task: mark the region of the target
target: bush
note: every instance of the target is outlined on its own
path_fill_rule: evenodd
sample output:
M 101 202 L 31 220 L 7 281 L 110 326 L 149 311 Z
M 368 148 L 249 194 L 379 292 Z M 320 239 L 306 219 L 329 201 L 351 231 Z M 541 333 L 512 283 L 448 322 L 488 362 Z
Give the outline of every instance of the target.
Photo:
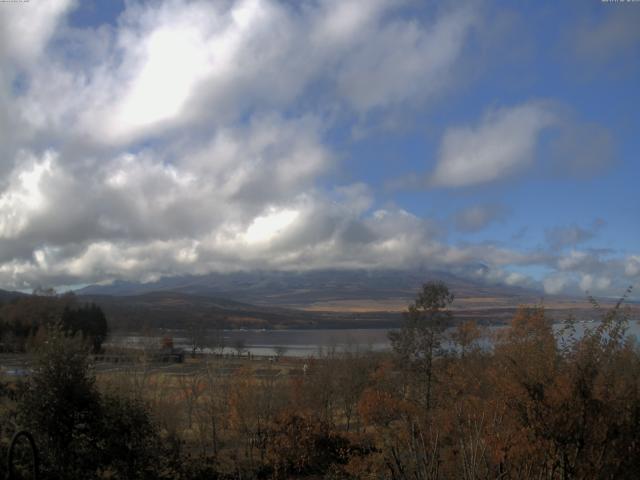
M 61 327 L 50 328 L 46 340 L 39 349 L 33 374 L 24 386 L 17 408 L 17 417 L 20 424 L 32 432 L 36 438 L 45 478 L 67 479 L 114 478 L 154 478 L 153 471 L 156 465 L 157 435 L 145 407 L 141 404 L 124 398 L 107 395 L 101 396 L 95 385 L 95 376 L 91 373 L 86 344 L 77 337 L 66 337 Z

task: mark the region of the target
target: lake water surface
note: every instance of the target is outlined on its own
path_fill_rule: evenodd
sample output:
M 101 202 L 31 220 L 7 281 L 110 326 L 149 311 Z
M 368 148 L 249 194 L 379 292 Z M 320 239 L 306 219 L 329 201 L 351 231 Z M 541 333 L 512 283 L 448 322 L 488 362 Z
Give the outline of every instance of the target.
M 302 330 L 224 330 L 224 353 L 235 353 L 235 345 L 239 342 L 245 343 L 246 351 L 259 356 L 272 356 L 276 347 L 286 347 L 286 355 L 298 357 L 322 356 L 328 353 L 383 351 L 390 350 L 391 346 L 387 336 L 390 329 L 306 329 Z M 107 344 L 140 348 L 159 345 L 163 336 L 172 336 L 175 348 L 191 350 L 192 341 L 185 330 L 164 331 L 161 335 L 113 334 Z M 576 335 L 581 336 L 587 328 L 594 329 L 598 324 L 597 320 L 576 323 Z M 630 321 L 627 334 L 640 338 L 640 326 L 637 321 Z M 482 342 L 486 347 L 491 344 L 491 333 L 504 327 L 488 327 L 489 334 Z M 204 353 L 212 353 L 212 348 L 203 348 Z M 554 328 L 558 333 L 562 324 L 555 324 Z M 207 336 L 202 342 L 207 346 Z

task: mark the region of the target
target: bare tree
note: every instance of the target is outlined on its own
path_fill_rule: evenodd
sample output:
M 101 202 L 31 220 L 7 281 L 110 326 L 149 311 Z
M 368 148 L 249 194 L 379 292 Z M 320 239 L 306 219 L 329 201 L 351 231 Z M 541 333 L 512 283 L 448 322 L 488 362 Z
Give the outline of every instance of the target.
M 242 356 L 243 353 L 247 350 L 246 343 L 245 339 L 239 338 L 235 340 L 234 339 L 233 347 L 236 351 L 238 357 Z
M 281 345 L 277 346 L 273 346 L 273 350 L 277 360 L 279 360 L 287 353 L 288 349 L 288 347 Z
M 209 344 L 215 354 L 223 355 L 225 346 L 224 330 L 222 322 L 216 321 L 214 328 L 210 332 L 208 340 L 209 340 Z
M 203 392 L 206 383 L 199 372 L 193 372 L 191 373 L 185 373 L 176 375 L 177 381 L 177 385 L 179 389 L 181 399 L 186 411 L 187 426 L 190 430 L 193 425 L 193 419 L 194 411 L 199 399 Z
M 198 319 L 191 322 L 189 329 L 190 344 L 191 348 L 191 354 L 194 358 L 199 350 L 202 354 L 202 352 L 208 341 L 208 337 L 204 322 L 202 319 Z
M 482 337 L 482 332 L 474 320 L 469 320 L 460 324 L 451 335 L 451 340 L 458 346 L 461 358 L 464 358 L 467 353 L 471 350 L 475 342 Z

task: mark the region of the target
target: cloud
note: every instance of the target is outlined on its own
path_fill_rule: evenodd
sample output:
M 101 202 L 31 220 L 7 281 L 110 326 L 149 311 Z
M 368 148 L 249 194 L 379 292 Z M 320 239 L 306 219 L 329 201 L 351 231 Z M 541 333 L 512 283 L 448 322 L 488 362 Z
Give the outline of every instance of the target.
M 610 278 L 606 277 L 596 277 L 590 274 L 583 274 L 579 284 L 581 290 L 588 292 L 592 292 L 607 291 L 610 287 L 612 282 Z
M 558 102 L 529 102 L 516 106 L 489 110 L 476 126 L 452 127 L 446 130 L 441 141 L 436 167 L 428 179 L 428 185 L 444 187 L 464 187 L 495 182 L 522 172 L 535 163 L 541 164 L 555 176 L 569 176 L 573 178 L 590 178 L 610 167 L 616 161 L 616 150 L 612 132 L 602 125 L 580 121 L 570 108 Z M 553 134 L 548 146 L 548 160 L 540 159 L 541 135 L 546 130 L 551 130 Z
M 640 277 L 640 255 L 631 255 L 627 257 L 625 264 L 625 275 L 632 278 L 635 277 Z
M 144 150 L 136 154 L 124 153 L 69 168 L 70 161 L 58 152 L 48 151 L 41 156 L 25 152 L 10 177 L 9 186 L 0 197 L 0 238 L 34 248 L 43 241 L 52 246 L 101 240 L 136 241 L 200 235 L 230 221 L 246 226 L 272 205 L 280 205 L 310 188 L 314 180 L 331 165 L 332 155 L 321 145 L 313 120 L 286 121 L 276 116 L 255 118 L 246 126 L 221 130 L 211 141 L 199 148 L 172 151 L 173 161 L 153 149 Z
M 615 289 L 617 275 L 637 276 L 637 257 L 607 258 L 584 252 L 519 251 L 495 244 L 449 245 L 435 221 L 380 201 L 375 189 L 361 182 L 339 181 L 341 153 L 331 142 L 336 130 L 356 124 L 367 133 L 367 117 L 396 118 L 411 109 L 427 109 L 430 102 L 455 87 L 465 52 L 483 14 L 480 6 L 416 7 L 412 2 L 339 0 L 298 3 L 264 0 L 129 2 L 115 23 L 96 27 L 75 27 L 66 21 L 76 2 L 43 0 L 37 4 L 10 4 L 0 11 L 0 288 L 29 288 L 39 285 L 65 285 L 119 279 L 147 281 L 168 275 L 256 269 L 377 268 L 410 268 L 421 265 L 471 276 L 486 282 L 534 286 L 541 284 L 525 273 L 528 266 L 554 268 L 567 277 L 564 287 L 575 289 L 584 276 L 613 279 L 609 289 Z M 542 131 L 563 121 L 554 107 L 540 101 L 488 111 L 478 123 L 446 130 L 432 184 L 453 187 L 493 182 L 529 166 Z M 496 205 L 479 205 L 458 213 L 457 224 L 462 231 L 476 231 L 505 215 Z M 609 143 L 606 134 L 581 155 L 587 165 L 599 166 Z M 575 152 L 582 129 L 557 147 L 559 152 Z M 585 130 L 593 139 L 595 130 Z
M 581 270 L 586 271 L 597 270 L 600 266 L 597 256 L 584 251 L 572 250 L 567 254 L 558 258 L 557 265 L 560 270 L 567 271 L 579 271 Z
M 43 2 L 35 10 L 27 5 L 12 5 L 2 9 L 3 41 L 0 54 L 0 140 L 0 239 L 0 284 L 18 286 L 45 282 L 74 283 L 108 278 L 148 278 L 168 274 L 257 267 L 292 268 L 332 265 L 405 265 L 420 251 L 430 251 L 435 233 L 431 223 L 399 209 L 369 211 L 374 201 L 371 190 L 361 183 L 324 187 L 321 179 L 335 168 L 336 156 L 324 138 L 333 118 L 327 107 L 348 116 L 421 103 L 448 87 L 478 12 L 465 6 L 437 11 L 432 15 L 411 16 L 410 5 L 389 0 L 316 2 L 300 6 L 268 0 L 174 2 L 129 2 L 115 24 L 80 28 L 66 24 L 66 15 L 74 6 L 73 1 Z M 325 107 L 326 98 L 335 105 Z
M 603 64 L 612 59 L 627 55 L 632 55 L 640 49 L 640 31 L 638 27 L 640 20 L 640 10 L 633 4 L 622 4 L 614 6 L 617 8 L 607 8 L 597 16 L 597 19 L 582 18 L 571 32 L 571 44 L 576 55 L 584 61 Z
M 525 275 L 519 272 L 509 272 L 504 279 L 504 281 L 507 285 L 514 286 L 531 286 L 532 284 L 531 279 Z
M 73 0 L 43 0 L 38 2 L 37 7 L 19 2 L 9 5 L 4 5 L 0 12 L 0 59 L 8 59 L 19 64 L 33 62 L 42 52 L 55 31 L 56 27 L 73 4 Z
M 56 30 L 73 4 L 71 0 L 41 0 L 37 5 L 19 2 L 15 3 L 8 2 L 1 5 L 0 12 L 0 189 L 6 184 L 5 177 L 14 158 L 24 143 L 32 140 L 31 130 L 22 120 L 22 116 L 16 106 L 15 94 L 27 88 L 30 80 L 27 72 L 38 68 L 39 62 Z
M 532 102 L 513 107 L 492 110 L 486 113 L 478 125 L 471 127 L 462 127 L 450 128 L 445 132 L 440 148 L 438 162 L 429 182 L 434 186 L 453 187 L 461 187 L 491 182 L 506 177 L 527 166 L 533 161 L 537 139 L 542 130 L 556 123 L 557 118 L 552 108 L 546 104 Z
M 595 237 L 598 232 L 606 223 L 601 219 L 596 219 L 590 227 L 585 228 L 575 225 L 551 228 L 545 231 L 545 236 L 548 243 L 554 250 L 561 249 L 565 247 L 574 247 Z
M 49 55 L 28 71 L 28 91 L 18 106 L 22 116 L 36 128 L 56 131 L 71 126 L 75 134 L 102 145 L 120 145 L 194 126 L 199 129 L 204 125 L 221 126 L 261 109 L 289 108 L 306 93 L 319 101 L 319 110 L 328 97 L 333 105 L 348 113 L 366 114 L 370 111 L 419 104 L 447 88 L 454 79 L 454 71 L 477 15 L 476 10 L 464 7 L 449 10 L 431 18 L 396 14 L 402 2 L 379 0 L 364 3 L 355 1 L 325 1 L 299 8 L 269 0 L 240 0 L 233 2 L 185 2 L 179 1 L 130 3 L 119 19 L 117 28 L 68 30 Z M 74 56 L 83 60 L 75 63 L 64 52 L 65 47 L 74 49 Z
M 597 294 L 603 294 L 609 296 L 618 296 L 632 283 L 640 279 L 640 268 L 637 268 L 637 255 L 615 256 L 611 252 L 594 250 L 579 250 L 573 249 L 568 252 L 558 256 L 548 265 L 557 270 L 548 276 L 544 284 L 549 293 L 557 288 L 558 292 L 578 294 L 582 294 L 586 291 Z
M 553 274 L 546 277 L 543 281 L 543 286 L 545 293 L 553 295 L 558 294 L 562 292 L 570 285 L 571 281 L 570 277 L 565 274 Z
M 494 205 L 477 205 L 469 207 L 458 212 L 455 216 L 455 224 L 457 229 L 462 232 L 476 232 L 481 230 L 493 222 L 498 221 L 504 218 L 506 214 L 505 208 L 500 205 L 492 204 Z
M 554 175 L 567 175 L 573 178 L 589 178 L 601 173 L 606 169 L 611 167 L 617 160 L 615 141 L 610 130 L 602 125 L 567 120 L 560 126 L 558 134 L 550 146 L 553 164 L 550 169 Z
M 337 75 L 337 88 L 356 111 L 362 112 L 396 103 L 406 102 L 410 99 L 421 99 L 428 98 L 440 91 L 452 80 L 451 72 L 455 61 L 460 55 L 468 34 L 475 21 L 474 11 L 468 8 L 461 8 L 445 15 L 429 29 L 414 21 L 398 20 L 389 23 L 357 45 L 356 49 L 343 59 Z

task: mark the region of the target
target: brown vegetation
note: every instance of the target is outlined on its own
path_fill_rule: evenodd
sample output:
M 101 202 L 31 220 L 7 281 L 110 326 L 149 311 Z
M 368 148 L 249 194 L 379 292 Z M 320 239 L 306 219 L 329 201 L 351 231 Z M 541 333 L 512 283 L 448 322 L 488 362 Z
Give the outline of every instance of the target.
M 275 362 L 208 356 L 189 358 L 181 370 L 158 369 L 142 358 L 139 363 L 97 375 L 95 392 L 89 384 L 95 408 L 109 408 L 111 422 L 125 426 L 139 418 L 146 421 L 138 406 L 144 404 L 153 426 L 144 426 L 150 448 L 137 443 L 142 458 L 123 464 L 112 463 L 108 443 L 100 443 L 104 462 L 96 478 L 104 478 L 111 471 L 149 472 L 149 478 L 221 478 L 432 479 L 635 478 L 640 467 L 640 354 L 635 341 L 624 336 L 628 320 L 622 302 L 601 313 L 599 326 L 578 338 L 572 319 L 566 322 L 558 340 L 546 311 L 540 307 L 520 307 L 509 326 L 495 335 L 492 349 L 479 348 L 480 328 L 474 322 L 460 322 L 452 337 L 457 349 L 445 352 L 441 345 L 442 321 L 450 321 L 447 309 L 452 299 L 444 285 L 437 292 L 427 285 L 409 310 L 403 330 L 395 337 L 393 354 L 334 353 L 318 359 L 295 359 L 282 356 Z M 24 399 L 4 394 L 4 425 L 16 410 L 25 416 Z M 42 404 L 32 385 L 26 400 Z M 50 436 L 43 445 L 55 445 L 60 456 L 64 451 Z M 127 412 L 127 422 L 119 421 L 120 410 Z M 39 423 L 30 425 L 41 439 Z M 70 433 L 64 442 L 78 441 Z M 42 419 L 49 427 L 51 418 Z

